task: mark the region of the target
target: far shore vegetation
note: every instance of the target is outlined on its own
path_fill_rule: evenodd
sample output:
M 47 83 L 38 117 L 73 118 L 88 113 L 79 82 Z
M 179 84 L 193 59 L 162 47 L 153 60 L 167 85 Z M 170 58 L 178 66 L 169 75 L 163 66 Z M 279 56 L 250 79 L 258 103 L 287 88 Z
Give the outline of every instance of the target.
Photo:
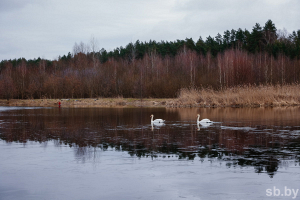
M 120 47 L 108 52 L 104 49 L 99 48 L 93 37 L 89 44 L 79 43 L 74 45 L 73 52 L 59 57 L 55 60 L 36 59 L 32 60 L 27 60 L 23 58 L 11 60 L 1 60 L 0 65 L 0 93 L 1 105 L 15 105 L 50 106 L 62 100 L 62 105 L 84 106 L 84 104 L 94 106 L 111 106 L 115 105 L 140 106 L 198 107 L 220 107 L 225 106 L 244 107 L 291 106 L 300 104 L 300 30 L 289 33 L 285 30 L 277 29 L 273 21 L 269 20 L 262 26 L 256 22 L 251 31 L 242 28 L 229 30 L 219 33 L 214 37 L 209 36 L 205 40 L 200 37 L 196 42 L 191 38 L 171 42 L 165 41 L 156 41 L 142 42 L 138 40 L 134 43 L 130 43 L 124 47 Z
M 62 107 L 139 107 L 171 107 L 175 108 L 190 107 L 269 107 L 292 106 L 300 106 L 300 85 L 296 84 L 292 85 L 286 85 L 282 86 L 278 85 L 274 86 L 238 86 L 218 91 L 211 89 L 205 89 L 185 88 L 180 90 L 177 98 L 148 98 L 144 99 L 116 97 L 117 98 L 95 98 L 73 99 L 29 99 L 21 100 L 23 99 L 0 100 L 0 106 L 10 105 L 11 106 L 34 106 L 57 107 L 60 101 Z

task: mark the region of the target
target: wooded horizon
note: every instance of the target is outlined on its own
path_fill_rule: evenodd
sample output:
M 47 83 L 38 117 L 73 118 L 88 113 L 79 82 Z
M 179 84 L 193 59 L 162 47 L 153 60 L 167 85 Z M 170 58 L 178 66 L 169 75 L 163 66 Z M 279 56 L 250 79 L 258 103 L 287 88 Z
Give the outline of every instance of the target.
M 262 28 L 257 22 L 251 32 L 241 29 L 224 31 L 223 35 L 219 34 L 215 37 L 208 36 L 205 41 L 201 37 L 195 42 L 190 38 L 170 42 L 164 41 L 158 42 L 154 41 L 129 43 L 125 48 L 121 47 L 108 52 L 104 48 L 98 51 L 95 41 L 91 40 L 90 44 L 76 43 L 73 48 L 73 53 L 69 53 L 51 61 L 42 59 L 27 60 L 23 58 L 11 60 L 3 60 L 0 64 L 0 98 L 4 99 L 17 98 L 80 98 L 113 97 L 121 96 L 126 97 L 144 98 L 148 97 L 159 98 L 177 97 L 179 89 L 191 87 L 200 88 L 211 88 L 219 90 L 240 85 L 281 85 L 299 83 L 300 77 L 300 29 L 289 34 L 285 31 L 278 30 L 272 21 L 268 20 Z

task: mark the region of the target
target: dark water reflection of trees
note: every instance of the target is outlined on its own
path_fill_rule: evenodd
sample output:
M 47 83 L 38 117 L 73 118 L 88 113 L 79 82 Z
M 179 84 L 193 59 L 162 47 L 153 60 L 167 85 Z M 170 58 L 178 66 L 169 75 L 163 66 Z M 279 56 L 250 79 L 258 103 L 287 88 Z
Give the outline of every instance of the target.
M 25 143 L 29 141 L 46 142 L 53 139 L 58 146 L 64 144 L 76 149 L 76 156 L 81 157 L 94 153 L 91 149 L 100 149 L 104 151 L 112 148 L 116 151 L 128 152 L 131 156 L 156 158 L 160 155 L 163 159 L 174 156 L 180 159 L 193 160 L 197 158 L 201 160 L 208 159 L 216 161 L 225 162 L 227 167 L 246 166 L 253 166 L 257 173 L 266 172 L 272 177 L 281 165 L 285 165 L 286 161 L 292 161 L 298 165 L 300 160 L 300 132 L 298 108 L 280 109 L 192 109 L 131 109 L 127 108 L 111 109 L 40 109 L 4 111 L 0 112 L 0 138 L 8 142 L 18 142 Z M 198 112 L 216 122 L 208 127 L 196 126 L 195 121 Z M 149 115 L 152 113 L 167 120 L 166 126 L 151 128 Z

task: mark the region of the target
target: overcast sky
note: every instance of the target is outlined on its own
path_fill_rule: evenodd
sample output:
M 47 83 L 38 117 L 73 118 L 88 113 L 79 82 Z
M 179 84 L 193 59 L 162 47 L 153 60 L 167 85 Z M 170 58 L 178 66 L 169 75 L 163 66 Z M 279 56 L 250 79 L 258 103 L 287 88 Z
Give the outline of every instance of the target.
M 72 51 L 74 44 L 82 42 L 87 44 L 93 36 L 98 41 L 98 49 L 104 48 L 109 51 L 121 46 L 125 47 L 129 42 L 155 40 L 173 41 L 179 39 L 192 38 L 196 42 L 200 36 L 205 40 L 208 35 L 216 36 L 219 32 L 222 36 L 225 30 L 242 28 L 251 31 L 256 22 L 263 26 L 269 18 L 275 23 L 277 29 L 286 29 L 289 33 L 300 28 L 300 0 L 294 0 L 104 0 L 0 0 L 0 60 L 11 59 L 23 57 L 27 59 L 41 58 L 53 60 Z

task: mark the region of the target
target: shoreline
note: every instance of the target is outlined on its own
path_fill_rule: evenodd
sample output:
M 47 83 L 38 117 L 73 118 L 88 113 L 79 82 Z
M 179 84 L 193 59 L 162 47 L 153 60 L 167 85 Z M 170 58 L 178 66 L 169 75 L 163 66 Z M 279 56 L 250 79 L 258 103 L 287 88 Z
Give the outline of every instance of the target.
M 179 99 L 146 99 L 122 98 L 85 98 L 83 99 L 14 99 L 6 100 L 0 99 L 0 106 L 6 106 L 43 107 L 59 107 L 59 102 L 61 102 L 61 107 L 78 108 L 117 107 L 156 107 L 179 108 L 215 108 L 222 107 L 243 108 L 276 107 L 295 107 L 300 106 L 300 104 L 293 103 L 291 104 L 286 102 L 286 103 L 275 104 L 267 102 L 263 104 L 254 103 L 246 104 L 238 104 L 234 103 L 230 104 L 218 104 L 220 105 L 203 103 L 192 102 L 188 102 L 184 103 Z
M 0 106 L 11 106 L 42 107 L 59 107 L 59 102 L 61 103 L 61 107 L 171 107 L 167 104 L 175 100 L 163 99 L 146 99 L 122 98 L 83 98 L 81 99 L 14 99 L 6 100 L 0 99 Z
M 90 98 L 68 99 L 12 99 L 8 100 L 4 99 L 0 100 L 0 106 L 29 106 L 52 107 L 59 107 L 59 102 L 61 102 L 61 107 L 157 107 L 180 108 L 202 108 L 225 107 L 229 107 L 240 108 L 244 107 L 248 108 L 261 107 L 279 107 L 300 106 L 300 84 L 293 84 L 293 85 L 273 86 L 269 85 L 263 86 L 238 86 L 217 91 L 210 89 L 184 88 L 180 90 L 177 98 L 125 98 L 121 97 L 111 98 Z

